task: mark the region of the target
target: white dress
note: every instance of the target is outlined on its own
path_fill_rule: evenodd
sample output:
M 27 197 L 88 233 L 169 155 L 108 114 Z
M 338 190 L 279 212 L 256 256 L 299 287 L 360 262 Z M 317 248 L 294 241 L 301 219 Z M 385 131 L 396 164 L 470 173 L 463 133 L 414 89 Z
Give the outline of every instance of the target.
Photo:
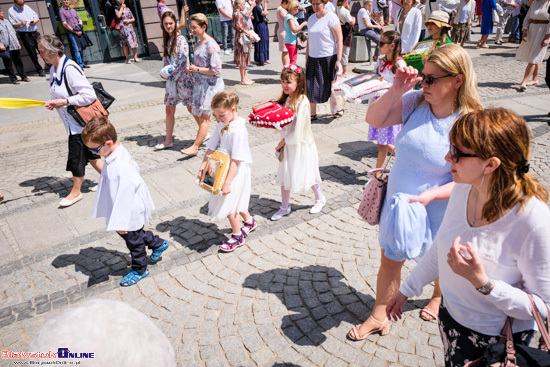
M 548 46 L 544 47 L 540 46 L 546 34 L 550 33 L 550 24 L 535 24 L 531 23 L 531 20 L 543 20 L 548 21 L 550 17 L 549 13 L 547 12 L 550 5 L 550 0 L 535 0 L 531 5 L 523 23 L 523 29 L 528 31 L 527 42 L 522 41 L 518 49 L 516 57 L 520 61 L 536 64 L 541 64 L 546 54 Z
M 234 213 L 247 212 L 249 204 L 251 189 L 251 174 L 250 165 L 252 162 L 252 157 L 248 142 L 248 134 L 246 128 L 246 123 L 243 118 L 239 118 L 229 123 L 229 131 L 224 131 L 223 136 L 221 134 L 221 130 L 227 125 L 220 122 L 217 126 L 215 131 L 208 143 L 207 148 L 211 150 L 219 150 L 230 154 L 232 160 L 237 160 L 240 162 L 236 173 L 231 184 L 231 192 L 227 195 L 212 195 L 209 201 L 209 210 L 208 214 L 212 220 L 226 219 L 228 215 Z
M 294 122 L 282 128 L 281 137 L 285 139 L 283 159 L 279 164 L 276 182 L 282 186 L 285 190 L 289 190 L 293 193 L 298 193 L 307 191 L 314 185 L 321 184 L 321 179 L 319 170 L 318 155 L 311 127 L 310 103 L 306 96 L 302 96 L 298 102 L 294 117 Z M 286 101 L 285 106 L 289 107 L 290 98 Z

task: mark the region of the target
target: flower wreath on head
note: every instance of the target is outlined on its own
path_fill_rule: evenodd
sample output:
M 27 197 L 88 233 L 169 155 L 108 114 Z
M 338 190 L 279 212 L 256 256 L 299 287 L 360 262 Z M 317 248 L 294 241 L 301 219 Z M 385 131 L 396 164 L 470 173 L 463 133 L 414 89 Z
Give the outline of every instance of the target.
M 289 69 L 298 74 L 302 73 L 301 72 L 301 69 L 297 66 L 293 64 L 288 64 L 283 66 L 283 70 L 285 69 Z

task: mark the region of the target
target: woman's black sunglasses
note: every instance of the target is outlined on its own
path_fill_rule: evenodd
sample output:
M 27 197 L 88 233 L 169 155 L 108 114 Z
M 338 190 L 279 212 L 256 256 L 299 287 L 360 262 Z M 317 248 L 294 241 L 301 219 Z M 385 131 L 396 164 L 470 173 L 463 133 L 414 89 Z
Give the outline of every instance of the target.
M 442 78 L 453 76 L 456 76 L 453 74 L 449 74 L 441 76 L 433 77 L 435 76 L 427 76 L 422 73 L 419 73 L 418 76 L 422 78 L 422 81 L 420 82 L 424 82 L 428 85 L 433 85 L 435 81 L 436 80 Z
M 450 144 L 449 151 L 453 162 L 458 163 L 460 157 L 478 157 L 477 155 L 464 153 L 459 150 L 455 145 Z

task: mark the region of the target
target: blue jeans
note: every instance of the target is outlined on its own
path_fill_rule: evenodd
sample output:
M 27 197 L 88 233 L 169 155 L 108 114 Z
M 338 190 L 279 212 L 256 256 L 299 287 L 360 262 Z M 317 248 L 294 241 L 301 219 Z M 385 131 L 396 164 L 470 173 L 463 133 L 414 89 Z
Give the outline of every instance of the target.
M 375 56 L 379 56 L 379 50 L 378 45 L 380 38 L 380 34 L 373 30 L 368 28 L 363 29 L 359 32 L 365 37 L 366 41 L 370 41 L 369 40 L 373 41 L 376 45 L 375 52 Z
M 75 39 L 75 35 L 71 32 L 68 33 L 71 45 L 74 55 L 76 63 L 81 67 L 85 66 L 83 55 L 83 51 L 78 47 Z
M 512 23 L 512 24 L 509 35 L 509 39 L 514 40 L 521 40 L 519 25 L 519 15 L 515 15 L 517 16 L 513 16 Z
M 234 32 L 231 19 L 228 21 L 220 21 L 222 30 L 222 37 L 223 51 L 227 50 L 227 42 L 228 32 L 229 34 L 229 38 L 231 46 L 231 49 L 234 49 Z

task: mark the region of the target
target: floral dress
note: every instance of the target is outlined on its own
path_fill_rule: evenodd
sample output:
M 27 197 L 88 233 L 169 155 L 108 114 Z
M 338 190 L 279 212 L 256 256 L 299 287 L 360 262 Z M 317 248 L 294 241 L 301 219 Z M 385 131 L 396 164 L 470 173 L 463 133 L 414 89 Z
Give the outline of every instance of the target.
M 194 59 L 195 65 L 202 68 L 207 68 L 216 74 L 211 76 L 198 73 L 194 74 L 194 78 L 192 102 L 192 114 L 195 116 L 208 115 L 212 115 L 211 106 L 211 102 L 214 95 L 224 89 L 224 83 L 221 76 L 222 62 L 220 56 L 220 48 L 216 41 L 211 38 L 202 45 L 198 44 L 195 46 Z
M 136 34 L 133 28 L 133 23 L 124 24 L 124 20 L 130 20 L 134 18 L 132 13 L 130 9 L 126 7 L 122 13 L 120 20 L 120 43 L 121 47 L 125 47 L 136 48 L 138 47 L 138 43 Z
M 250 45 L 243 45 L 243 39 L 244 30 L 248 30 L 248 26 L 246 21 L 240 11 L 236 11 L 233 15 L 233 27 L 235 31 L 235 41 L 234 58 L 234 62 L 237 67 L 246 66 L 250 65 Z
M 177 38 L 177 43 L 174 54 L 171 54 L 168 58 L 163 56 L 163 66 L 172 65 L 173 70 L 167 81 L 165 91 L 165 99 L 164 104 L 168 106 L 176 106 L 180 101 L 186 106 L 190 106 L 194 100 L 192 95 L 194 79 L 186 70 L 189 64 L 188 55 L 188 46 L 185 37 L 179 34 Z M 171 40 L 169 40 L 166 47 L 170 50 L 171 48 Z

